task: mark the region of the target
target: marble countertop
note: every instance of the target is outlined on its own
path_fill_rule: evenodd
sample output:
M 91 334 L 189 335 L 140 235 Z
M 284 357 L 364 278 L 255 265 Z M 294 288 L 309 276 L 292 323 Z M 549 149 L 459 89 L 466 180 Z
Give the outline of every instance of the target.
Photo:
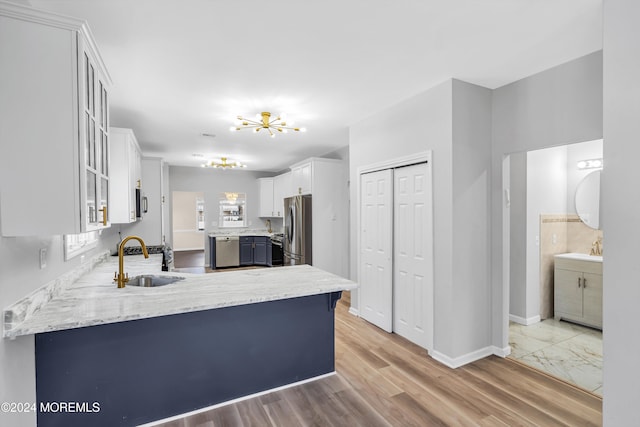
M 560 258 L 579 260 L 585 261 L 596 262 L 602 262 L 604 257 L 600 256 L 590 255 L 582 253 L 565 253 L 563 254 L 556 254 L 555 257 Z
M 354 289 L 358 287 L 357 283 L 308 265 L 265 268 L 203 274 L 161 271 L 161 255 L 150 255 L 149 259 L 136 255 L 125 257 L 125 271 L 132 277 L 142 274 L 169 275 L 183 277 L 186 279 L 162 287 L 148 288 L 129 286 L 119 289 L 113 281 L 114 272 L 118 270 L 118 257 L 107 257 L 93 269 L 54 294 L 34 310 L 23 310 L 29 296 L 4 310 L 4 338 L 18 336 L 175 314 L 277 300 Z
M 223 230 L 209 231 L 207 235 L 211 237 L 228 236 L 272 236 L 276 231 L 269 232 L 265 229 L 229 229 L 227 230 Z

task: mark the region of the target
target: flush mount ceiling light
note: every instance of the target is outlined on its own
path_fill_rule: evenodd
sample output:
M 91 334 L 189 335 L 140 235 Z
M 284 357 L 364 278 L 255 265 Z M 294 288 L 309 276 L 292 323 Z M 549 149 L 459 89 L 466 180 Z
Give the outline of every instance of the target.
M 277 116 L 275 119 L 271 119 L 271 112 L 263 112 L 256 116 L 256 120 L 246 119 L 241 116 L 237 116 L 238 123 L 230 128 L 231 131 L 238 131 L 242 129 L 252 129 L 256 133 L 262 129 L 266 129 L 270 136 L 274 138 L 276 133 L 287 133 L 289 129 L 298 132 L 305 132 L 306 128 L 300 128 L 291 126 L 287 126 L 287 121 L 282 120 L 281 116 Z
M 238 162 L 228 162 L 228 157 L 221 157 L 220 162 L 215 162 L 217 161 L 212 160 L 206 163 L 202 164 L 202 167 L 209 167 L 225 169 L 244 168 L 247 166 Z

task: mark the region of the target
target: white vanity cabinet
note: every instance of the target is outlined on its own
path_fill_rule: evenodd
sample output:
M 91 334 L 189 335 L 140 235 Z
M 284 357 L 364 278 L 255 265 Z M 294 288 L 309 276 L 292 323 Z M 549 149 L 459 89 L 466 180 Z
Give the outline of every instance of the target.
M 571 253 L 556 255 L 554 259 L 554 318 L 563 319 L 602 329 L 602 291 L 603 287 L 602 272 L 602 257 Z
M 141 192 L 141 151 L 134 133 L 131 129 L 111 127 L 110 131 L 111 145 L 111 201 L 110 218 L 112 223 L 130 223 L 137 221 L 136 204 L 136 190 Z
M 52 14 L 13 3 L 0 2 L 0 228 L 3 236 L 53 235 L 70 234 L 102 229 L 109 226 L 109 104 L 108 95 L 111 82 L 89 29 L 84 21 Z

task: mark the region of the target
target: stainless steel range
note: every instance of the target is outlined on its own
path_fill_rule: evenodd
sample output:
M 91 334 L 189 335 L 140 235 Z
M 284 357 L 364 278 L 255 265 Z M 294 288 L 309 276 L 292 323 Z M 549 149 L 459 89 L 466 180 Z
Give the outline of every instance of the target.
M 279 266 L 283 265 L 283 246 L 282 242 L 284 237 L 284 233 L 278 233 L 271 235 L 272 253 L 272 266 Z

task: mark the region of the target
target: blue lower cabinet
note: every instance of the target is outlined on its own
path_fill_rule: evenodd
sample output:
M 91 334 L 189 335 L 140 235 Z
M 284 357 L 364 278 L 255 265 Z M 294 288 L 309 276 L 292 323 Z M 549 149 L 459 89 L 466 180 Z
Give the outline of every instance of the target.
M 209 250 L 210 268 L 212 269 L 216 269 L 216 242 L 215 237 L 211 236 L 209 236 Z
M 254 264 L 254 253 L 253 249 L 254 241 L 254 236 L 241 236 L 239 246 L 240 253 L 239 257 L 241 266 L 252 265 Z
M 335 371 L 334 308 L 340 292 L 324 294 L 207 310 L 37 334 L 35 338 L 36 400 L 38 408 L 49 407 L 54 410 L 37 411 L 37 426 L 92 427 L 130 427 L 189 412 L 330 373 Z M 57 410 L 68 403 L 73 410 Z
M 255 236 L 254 239 L 254 264 L 259 265 L 272 266 L 271 258 L 272 259 L 271 243 L 270 238 L 262 236 Z
M 270 238 L 266 236 L 240 236 L 240 266 L 257 265 L 272 266 L 272 251 Z

